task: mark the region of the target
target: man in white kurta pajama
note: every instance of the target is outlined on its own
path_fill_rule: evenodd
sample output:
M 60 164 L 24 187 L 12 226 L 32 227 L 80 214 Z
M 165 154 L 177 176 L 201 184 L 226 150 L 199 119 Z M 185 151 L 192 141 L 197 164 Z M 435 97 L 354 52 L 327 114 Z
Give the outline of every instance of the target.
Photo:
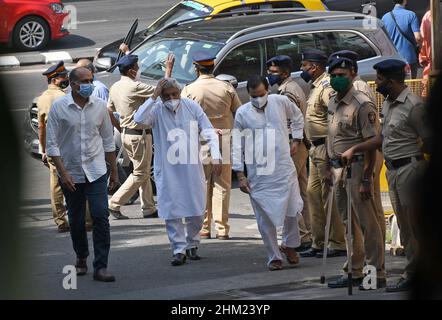
M 182 265 L 186 260 L 186 255 L 193 260 L 199 260 L 196 250 L 200 242 L 199 232 L 202 226 L 206 204 L 206 188 L 204 171 L 199 155 L 201 145 L 199 139 L 200 132 L 210 147 L 215 166 L 220 173 L 221 166 L 218 137 L 209 120 L 200 106 L 192 100 L 180 97 L 180 88 L 175 79 L 163 79 L 159 83 L 155 92 L 152 97 L 144 103 L 134 115 L 135 122 L 152 126 L 155 149 L 154 164 L 154 173 L 157 191 L 157 203 L 159 217 L 165 219 L 167 232 L 173 251 L 172 265 Z
M 249 193 L 252 205 L 257 221 L 258 227 L 267 251 L 269 270 L 282 270 L 282 259 L 281 252 L 285 253 L 289 263 L 293 265 L 298 263 L 299 259 L 295 250 L 300 244 L 300 238 L 298 226 L 298 215 L 302 212 L 303 207 L 296 170 L 290 154 L 296 153 L 296 145 L 303 139 L 303 116 L 299 108 L 286 97 L 278 95 L 268 95 L 268 84 L 266 79 L 258 76 L 249 80 L 248 85 L 251 102 L 245 104 L 238 109 L 235 117 L 233 139 L 233 168 L 237 173 L 242 191 Z M 282 245 L 278 248 L 277 235 L 277 229 L 283 225 Z M 290 120 L 292 137 L 296 140 L 291 150 L 287 120 Z M 244 159 L 247 167 L 247 179 L 244 175 Z M 238 133 L 246 138 L 240 140 Z

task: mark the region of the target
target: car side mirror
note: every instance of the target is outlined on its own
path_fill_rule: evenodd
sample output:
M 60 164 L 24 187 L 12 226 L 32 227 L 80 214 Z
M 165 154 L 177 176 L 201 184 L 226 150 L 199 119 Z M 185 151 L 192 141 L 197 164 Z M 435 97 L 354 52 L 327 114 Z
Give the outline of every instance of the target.
M 112 62 L 110 57 L 101 57 L 103 58 L 98 58 L 95 63 L 96 67 L 100 69 L 108 69 L 112 66 Z
M 223 74 L 218 74 L 220 75 L 216 76 L 217 79 L 228 82 L 236 89 L 238 86 L 238 82 L 236 78 L 237 77 L 231 76 L 233 75 Z

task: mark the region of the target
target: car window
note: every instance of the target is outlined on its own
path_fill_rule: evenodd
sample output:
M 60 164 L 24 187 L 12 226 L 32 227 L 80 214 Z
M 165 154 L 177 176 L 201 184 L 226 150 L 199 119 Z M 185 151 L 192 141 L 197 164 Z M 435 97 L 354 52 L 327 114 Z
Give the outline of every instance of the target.
M 359 55 L 359 60 L 366 59 L 377 55 L 371 46 L 358 34 L 351 32 L 319 32 L 317 33 L 300 34 L 276 37 L 272 39 L 267 40 L 268 57 L 279 55 L 286 55 L 291 57 L 294 63 L 295 71 L 299 71 L 301 60 L 301 56 L 303 51 L 309 48 L 314 48 L 322 50 L 328 55 L 341 50 L 351 50 L 357 52 Z
M 215 73 L 218 74 L 228 74 L 236 77 L 239 82 L 247 80 L 252 74 L 262 74 L 263 70 L 265 55 L 265 42 L 262 40 L 244 44 L 231 51 L 221 62 Z
M 195 1 L 183 1 L 148 28 L 148 32 L 152 32 L 161 28 L 169 24 L 177 21 L 199 17 L 203 16 L 207 16 L 213 12 L 213 8 L 210 7 Z
M 238 6 L 229 8 L 225 10 L 221 11 L 221 13 L 232 12 L 236 12 L 248 10 L 270 9 L 295 8 L 305 8 L 305 7 L 302 3 L 295 1 L 276 1 L 278 2 L 268 3 L 258 3 Z
M 138 55 L 141 72 L 141 76 L 153 79 L 161 79 L 164 75 L 165 67 L 164 63 L 169 53 L 175 54 L 175 62 L 172 76 L 182 83 L 188 83 L 196 79 L 196 75 L 194 71 L 193 62 L 192 58 L 195 53 L 203 50 L 211 55 L 216 56 L 219 51 L 222 47 L 222 44 L 212 42 L 184 39 L 177 38 L 171 39 L 162 39 L 148 41 L 134 51 L 133 54 Z

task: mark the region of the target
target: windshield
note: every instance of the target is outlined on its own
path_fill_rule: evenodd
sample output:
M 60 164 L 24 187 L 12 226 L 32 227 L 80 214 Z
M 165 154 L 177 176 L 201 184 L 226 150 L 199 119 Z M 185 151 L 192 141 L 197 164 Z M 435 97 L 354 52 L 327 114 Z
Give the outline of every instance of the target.
M 165 65 L 165 61 L 169 53 L 175 54 L 175 63 L 172 76 L 182 83 L 188 83 L 196 79 L 196 75 L 194 71 L 192 57 L 197 51 L 204 51 L 214 56 L 220 51 L 223 45 L 219 43 L 204 41 L 184 39 L 177 38 L 171 39 L 163 39 L 165 38 L 147 42 L 135 50 L 132 54 L 138 55 L 139 59 L 139 64 L 142 76 L 153 79 L 159 79 L 164 77 Z
M 171 23 L 182 20 L 205 16 L 209 15 L 213 10 L 212 8 L 199 3 L 194 1 L 183 1 L 148 28 L 147 32 L 152 32 L 157 30 Z

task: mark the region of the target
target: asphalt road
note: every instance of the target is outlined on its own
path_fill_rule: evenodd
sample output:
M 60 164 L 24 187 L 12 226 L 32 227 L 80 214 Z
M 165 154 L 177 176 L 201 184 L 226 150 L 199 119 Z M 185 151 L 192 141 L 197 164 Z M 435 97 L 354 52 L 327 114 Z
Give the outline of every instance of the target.
M 90 1 L 63 1 L 65 5 L 75 6 L 77 14 L 77 29 L 70 31 L 70 35 L 61 39 L 52 42 L 41 52 L 62 51 L 67 51 L 77 56 L 78 53 L 87 56 L 93 55 L 98 47 L 100 48 L 107 44 L 124 37 L 135 19 L 139 18 L 139 30 L 144 29 L 172 6 L 178 2 L 178 0 L 164 0 L 160 1 L 148 0 L 133 0 L 129 1 L 113 0 L 94 0 Z M 18 52 L 13 49 L 1 47 L 0 51 L 4 53 L 9 53 L 13 55 L 31 55 L 39 52 L 26 53 Z

